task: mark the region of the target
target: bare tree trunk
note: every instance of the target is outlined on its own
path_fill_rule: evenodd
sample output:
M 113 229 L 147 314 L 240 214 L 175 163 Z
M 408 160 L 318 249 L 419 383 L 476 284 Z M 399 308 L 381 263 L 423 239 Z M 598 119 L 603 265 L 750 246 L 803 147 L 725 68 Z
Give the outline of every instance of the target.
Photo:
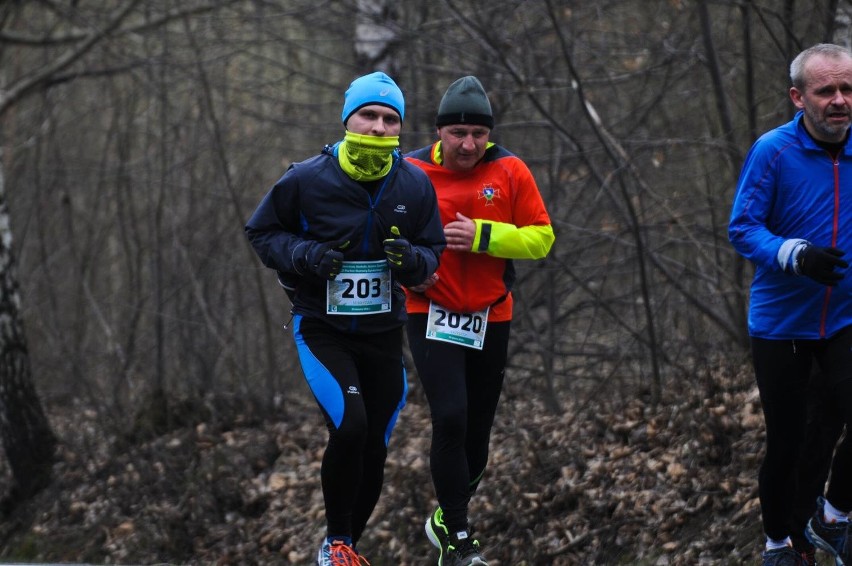
M 831 18 L 829 25 L 828 34 L 833 42 L 848 48 L 852 47 L 852 9 L 846 2 L 842 3 L 836 0 L 834 0 L 830 9 L 829 17 Z
M 746 72 L 745 77 L 747 114 L 749 137 L 749 144 L 753 143 L 758 137 L 757 118 L 757 102 L 755 93 L 754 72 L 754 55 L 752 41 L 751 14 L 752 4 L 750 0 L 742 4 L 740 9 L 743 23 L 743 47 Z M 747 292 L 741 292 L 732 301 L 735 307 L 730 311 L 732 320 L 736 321 L 736 327 L 741 329 L 738 340 L 739 344 L 744 348 L 748 347 L 749 339 L 747 328 Z M 747 261 L 737 253 L 733 262 L 734 271 L 733 276 L 736 287 L 742 289 L 747 289 L 746 274 Z M 710 23 L 707 17 L 706 5 L 702 5 L 702 27 L 708 35 Z M 704 41 L 706 47 L 713 47 L 712 39 Z M 717 65 L 718 61 L 714 54 L 713 62 Z M 714 80 L 716 80 L 716 73 L 712 73 Z
M 392 51 L 394 42 L 398 41 L 392 25 L 387 25 L 394 17 L 394 3 L 387 0 L 357 0 L 356 4 L 354 49 L 358 57 L 359 62 L 364 69 L 381 69 L 394 74 Z
M 33 385 L 29 355 L 20 312 L 20 296 L 11 241 L 11 230 L 2 169 L 0 167 L 0 436 L 11 470 L 14 483 L 3 504 L 3 512 L 7 511 L 45 486 L 50 480 L 56 441 Z

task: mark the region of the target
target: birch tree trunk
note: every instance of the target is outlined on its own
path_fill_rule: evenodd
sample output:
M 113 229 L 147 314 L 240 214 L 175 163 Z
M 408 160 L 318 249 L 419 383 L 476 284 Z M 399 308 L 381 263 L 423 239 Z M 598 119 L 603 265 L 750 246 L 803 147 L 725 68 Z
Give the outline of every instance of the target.
M 837 2 L 833 17 L 833 42 L 848 48 L 852 47 L 852 9 L 847 2 Z
M 397 36 L 392 23 L 395 16 L 394 3 L 387 0 L 357 0 L 356 7 L 354 49 L 364 70 L 368 71 L 373 69 L 382 70 L 395 76 L 396 70 L 393 65 L 392 48 Z
M 46 417 L 34 387 L 29 355 L 20 312 L 20 295 L 12 246 L 12 237 L 2 167 L 0 163 L 0 434 L 14 482 L 1 508 L 4 512 L 45 486 L 50 481 L 56 439 Z

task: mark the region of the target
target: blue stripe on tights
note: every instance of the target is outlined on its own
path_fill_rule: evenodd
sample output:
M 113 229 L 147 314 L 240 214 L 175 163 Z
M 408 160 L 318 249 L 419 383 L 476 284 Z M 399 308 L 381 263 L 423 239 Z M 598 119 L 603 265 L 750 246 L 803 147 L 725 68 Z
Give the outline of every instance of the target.
M 403 390 L 401 398 L 396 410 L 391 417 L 385 432 L 385 446 L 388 446 L 391 434 L 394 428 L 401 410 L 405 407 L 408 388 L 406 370 L 403 363 L 402 379 L 403 381 Z
M 342 421 L 344 410 L 343 393 L 338 383 L 329 371 L 315 356 L 305 342 L 300 329 L 300 324 L 303 317 L 299 315 L 294 315 L 294 337 L 303 372 L 310 388 L 317 401 L 329 416 L 335 427 L 339 428 Z

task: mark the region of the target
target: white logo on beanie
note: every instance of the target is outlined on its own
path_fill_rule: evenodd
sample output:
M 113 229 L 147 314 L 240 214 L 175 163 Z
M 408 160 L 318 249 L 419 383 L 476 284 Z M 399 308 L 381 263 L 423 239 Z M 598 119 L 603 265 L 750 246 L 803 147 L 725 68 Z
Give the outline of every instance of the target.
M 355 79 L 345 93 L 343 109 L 341 116 L 344 125 L 349 117 L 360 108 L 372 104 L 378 104 L 387 106 L 399 114 L 400 119 L 404 119 L 404 98 L 402 92 L 391 77 L 379 71 Z

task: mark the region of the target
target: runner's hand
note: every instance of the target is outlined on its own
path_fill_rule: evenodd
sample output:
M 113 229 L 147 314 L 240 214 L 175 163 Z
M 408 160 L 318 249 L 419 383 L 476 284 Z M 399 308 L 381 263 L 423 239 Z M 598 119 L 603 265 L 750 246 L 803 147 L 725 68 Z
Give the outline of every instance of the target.
M 339 243 L 329 243 L 313 242 L 309 245 L 305 255 L 305 260 L 307 269 L 322 279 L 331 280 L 335 279 L 342 267 L 344 254 L 338 249 L 343 249 L 348 245 L 348 241 L 343 244 Z
M 410 272 L 415 270 L 418 266 L 418 259 L 415 251 L 407 239 L 399 237 L 400 233 L 397 227 L 393 226 L 390 232 L 396 237 L 383 240 L 385 254 L 390 268 L 396 270 L 404 272 Z
M 409 286 L 408 289 L 414 292 L 420 293 L 424 293 L 427 289 L 433 286 L 439 279 L 438 273 L 433 273 L 425 280 L 419 284 L 414 286 Z
M 841 258 L 845 255 L 845 251 L 832 247 L 820 247 L 808 245 L 797 255 L 798 269 L 800 273 L 826 286 L 836 286 L 838 282 L 844 278 L 844 273 L 835 271 L 835 268 L 845 269 L 849 264 Z

